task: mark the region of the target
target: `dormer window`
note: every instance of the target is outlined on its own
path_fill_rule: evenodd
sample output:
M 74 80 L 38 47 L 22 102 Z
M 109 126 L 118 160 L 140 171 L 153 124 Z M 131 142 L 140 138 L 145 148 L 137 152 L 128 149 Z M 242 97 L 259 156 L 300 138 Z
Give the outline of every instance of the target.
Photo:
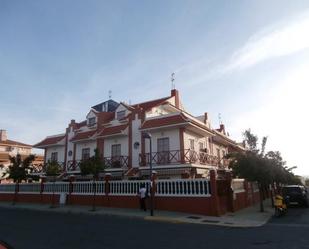
M 116 116 L 117 120 L 121 120 L 121 119 L 125 118 L 125 111 L 118 111 L 116 114 Z
M 94 126 L 96 123 L 96 118 L 94 117 L 92 117 L 88 119 L 88 126 Z

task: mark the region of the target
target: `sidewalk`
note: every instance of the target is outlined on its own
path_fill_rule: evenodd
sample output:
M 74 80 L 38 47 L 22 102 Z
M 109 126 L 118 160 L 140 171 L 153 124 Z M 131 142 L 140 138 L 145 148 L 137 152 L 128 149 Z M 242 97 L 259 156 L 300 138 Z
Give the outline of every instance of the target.
M 110 215 L 131 217 L 154 221 L 178 223 L 187 223 L 202 224 L 235 227 L 258 227 L 266 224 L 273 214 L 273 210 L 271 206 L 270 200 L 264 201 L 265 212 L 259 212 L 259 203 L 253 206 L 234 213 L 228 213 L 223 216 L 217 217 L 183 213 L 157 210 L 154 210 L 154 216 L 150 216 L 149 211 L 145 212 L 135 209 L 107 208 L 109 207 L 96 207 L 96 211 L 91 211 L 91 206 L 78 206 L 62 205 L 55 208 L 50 208 L 50 205 L 26 203 L 18 203 L 15 205 L 9 202 L 0 202 L 0 208 L 21 209 L 65 213 L 79 214 L 98 215 Z

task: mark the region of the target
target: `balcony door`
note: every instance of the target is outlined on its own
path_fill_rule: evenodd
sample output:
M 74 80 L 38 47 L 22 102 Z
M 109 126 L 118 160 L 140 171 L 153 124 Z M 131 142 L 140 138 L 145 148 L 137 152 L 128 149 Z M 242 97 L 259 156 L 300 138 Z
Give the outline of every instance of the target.
M 165 138 L 158 138 L 157 141 L 157 150 L 158 154 L 157 163 L 160 164 L 164 164 L 169 163 L 169 155 L 170 151 L 169 144 L 169 138 L 167 137 Z
M 119 168 L 117 167 L 121 167 L 121 144 L 114 144 L 113 146 L 112 144 L 111 151 L 111 161 L 112 167 Z

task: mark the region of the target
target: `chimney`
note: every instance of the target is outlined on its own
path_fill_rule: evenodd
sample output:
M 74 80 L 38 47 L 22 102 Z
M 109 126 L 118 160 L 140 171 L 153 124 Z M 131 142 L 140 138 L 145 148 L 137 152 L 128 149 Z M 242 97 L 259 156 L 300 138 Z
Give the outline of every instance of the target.
M 171 96 L 174 97 L 175 97 L 175 106 L 178 108 L 180 108 L 179 94 L 178 90 L 174 89 L 172 89 L 171 92 Z
M 7 134 L 6 130 L 0 130 L 0 141 L 6 141 L 7 139 Z
M 220 124 L 220 132 L 224 131 L 223 132 L 223 134 L 226 134 L 225 129 L 225 128 L 224 124 Z
M 204 123 L 207 124 L 208 118 L 208 113 L 206 111 L 204 114 Z

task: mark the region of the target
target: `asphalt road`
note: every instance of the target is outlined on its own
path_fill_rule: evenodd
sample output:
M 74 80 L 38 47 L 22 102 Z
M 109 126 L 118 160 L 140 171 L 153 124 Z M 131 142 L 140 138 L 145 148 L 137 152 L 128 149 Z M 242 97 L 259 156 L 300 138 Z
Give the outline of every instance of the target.
M 205 225 L 185 224 L 177 224 L 149 221 L 139 219 L 110 216 L 87 215 L 44 212 L 0 208 L 0 239 L 6 242 L 16 249 L 44 249 L 69 248 L 76 249 L 83 248 L 87 249 L 98 248 L 117 248 L 121 249 L 130 248 L 134 249 L 183 248 L 238 249 L 245 248 L 252 249 L 285 248 L 292 249 L 309 248 L 309 209 L 294 208 L 289 210 L 287 216 L 270 220 L 270 224 L 257 228 L 231 228 Z

